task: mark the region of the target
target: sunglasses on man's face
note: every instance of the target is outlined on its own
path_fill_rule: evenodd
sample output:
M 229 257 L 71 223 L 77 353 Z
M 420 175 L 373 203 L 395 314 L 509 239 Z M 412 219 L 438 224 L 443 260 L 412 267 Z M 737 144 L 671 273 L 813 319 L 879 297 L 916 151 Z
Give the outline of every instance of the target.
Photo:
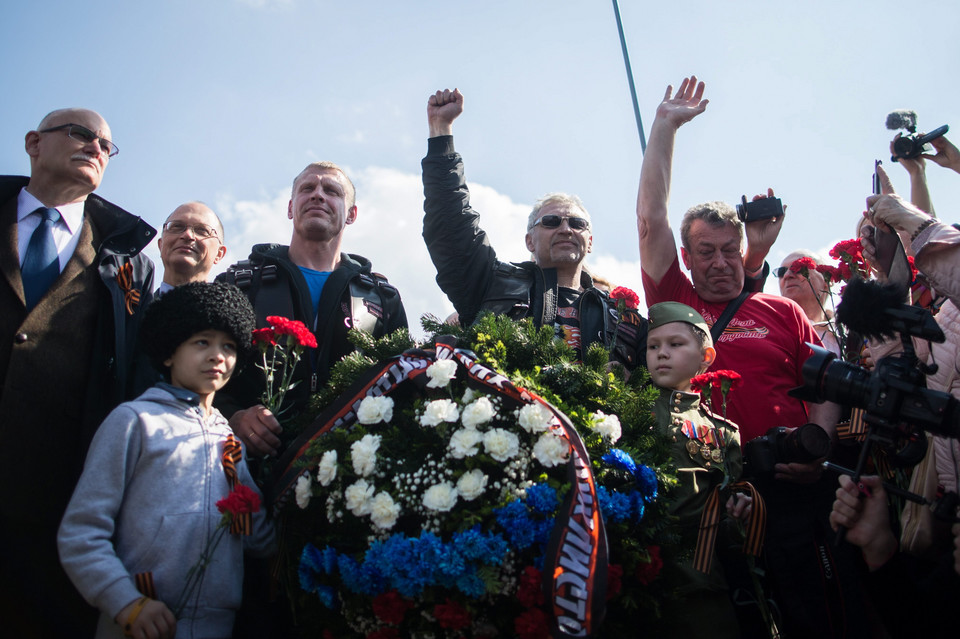
M 580 231 L 589 229 L 589 222 L 586 218 L 573 216 L 564 217 L 553 214 L 549 214 L 541 217 L 531 226 L 531 230 L 534 226 L 540 225 L 547 229 L 554 229 L 559 227 L 565 219 L 569 227 L 574 230 Z

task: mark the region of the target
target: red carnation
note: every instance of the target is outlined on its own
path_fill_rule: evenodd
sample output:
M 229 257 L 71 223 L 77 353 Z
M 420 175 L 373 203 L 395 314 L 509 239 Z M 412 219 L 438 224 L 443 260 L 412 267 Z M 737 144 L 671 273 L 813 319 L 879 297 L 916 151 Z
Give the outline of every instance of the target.
M 660 547 L 656 545 L 650 545 L 648 549 L 649 560 L 638 565 L 636 572 L 636 577 L 639 582 L 644 585 L 650 584 L 659 574 L 663 566 L 663 563 L 660 554 Z
M 523 606 L 528 608 L 543 604 L 544 600 L 541 571 L 532 566 L 527 566 L 519 577 L 519 583 L 517 593 L 517 598 Z
M 919 273 L 915 266 L 914 256 L 908 256 L 907 258 L 911 273 L 911 284 L 916 284 Z
M 803 276 L 808 278 L 810 270 L 816 270 L 817 264 L 811 257 L 800 257 L 792 262 L 788 269 L 792 272 L 801 274 Z
M 229 512 L 234 516 L 242 514 L 259 512 L 260 506 L 260 497 L 258 493 L 252 489 L 242 484 L 238 483 L 228 496 L 216 502 L 216 506 L 220 513 Z
M 460 604 L 447 598 L 445 604 L 437 604 L 434 608 L 433 614 L 440 626 L 446 629 L 455 630 L 459 630 L 469 625 L 471 621 L 469 612 L 463 608 Z
M 610 299 L 615 300 L 623 300 L 627 309 L 634 310 L 638 309 L 640 300 L 637 294 L 632 290 L 626 287 L 618 286 L 609 295 Z
M 608 566 L 607 589 L 606 599 L 610 600 L 620 593 L 622 586 L 623 567 L 618 564 L 611 564 Z
M 825 281 L 829 284 L 840 280 L 840 270 L 836 267 L 826 264 L 817 265 L 816 270 L 824 276 Z
M 271 327 L 262 328 L 253 330 L 252 335 L 252 340 L 255 345 L 276 346 L 276 335 Z
M 388 624 L 396 625 L 400 625 L 407 610 L 413 607 L 413 603 L 405 599 L 395 590 L 392 590 L 375 597 L 372 603 L 373 610 L 378 619 Z
M 709 398 L 710 391 L 712 388 L 715 378 L 715 373 L 704 373 L 693 377 L 690 381 L 691 389 L 695 392 L 702 392 L 706 391 L 707 398 Z
M 549 639 L 549 632 L 546 612 L 538 608 L 530 608 L 519 615 L 515 620 L 515 633 L 521 639 Z

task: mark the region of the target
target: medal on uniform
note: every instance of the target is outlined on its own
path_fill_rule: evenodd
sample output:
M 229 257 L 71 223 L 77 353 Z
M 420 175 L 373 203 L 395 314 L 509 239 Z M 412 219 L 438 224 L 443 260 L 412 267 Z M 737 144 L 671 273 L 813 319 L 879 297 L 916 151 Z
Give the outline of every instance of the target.
M 723 459 L 722 451 L 718 448 L 716 448 L 711 451 L 711 458 L 715 463 L 720 463 Z
M 700 450 L 700 453 L 704 460 L 711 460 L 711 450 L 705 443 Z
M 693 440 L 688 440 L 686 444 L 686 449 L 691 458 L 696 458 L 699 452 L 700 447 L 697 441 Z

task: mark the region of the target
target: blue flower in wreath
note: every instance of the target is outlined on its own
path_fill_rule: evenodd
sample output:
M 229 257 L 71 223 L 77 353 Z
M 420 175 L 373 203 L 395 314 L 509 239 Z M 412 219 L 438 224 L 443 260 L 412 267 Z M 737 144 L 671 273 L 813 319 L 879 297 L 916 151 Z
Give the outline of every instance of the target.
M 656 473 L 649 467 L 645 465 L 640 465 L 635 474 L 636 480 L 639 487 L 640 491 L 647 503 L 654 501 L 658 495 L 658 485 Z
M 602 456 L 601 460 L 607 464 L 625 471 L 631 474 L 635 474 L 637 467 L 636 463 L 628 453 L 620 449 L 612 449 Z
M 603 486 L 599 486 L 597 492 L 601 513 L 605 520 L 610 522 L 619 523 L 627 521 L 631 518 L 632 506 L 629 495 L 609 490 Z
M 505 539 L 499 534 L 486 534 L 480 531 L 481 526 L 477 525 L 469 529 L 454 534 L 451 541 L 454 548 L 463 556 L 466 561 L 476 561 L 480 560 L 487 564 L 500 565 L 509 548 Z
M 316 588 L 316 593 L 325 607 L 332 610 L 336 609 L 337 605 L 337 597 L 336 592 L 331 586 L 321 585 Z
M 559 504 L 559 500 L 556 489 L 545 483 L 539 483 L 527 489 L 526 494 L 526 505 L 536 513 L 545 515 L 552 514 Z
M 646 500 L 642 493 L 638 491 L 631 491 L 630 496 L 629 494 L 632 510 L 632 516 L 635 522 L 639 523 L 643 519 L 645 512 Z
M 534 522 L 530 519 L 527 508 L 521 501 L 515 500 L 501 508 L 493 509 L 494 514 L 499 525 L 504 529 L 511 544 L 518 550 L 523 550 L 529 547 L 535 542 L 536 532 Z
M 473 598 L 478 598 L 486 593 L 486 586 L 484 582 L 480 577 L 475 570 L 474 570 L 460 576 L 456 583 L 457 588 L 466 595 Z

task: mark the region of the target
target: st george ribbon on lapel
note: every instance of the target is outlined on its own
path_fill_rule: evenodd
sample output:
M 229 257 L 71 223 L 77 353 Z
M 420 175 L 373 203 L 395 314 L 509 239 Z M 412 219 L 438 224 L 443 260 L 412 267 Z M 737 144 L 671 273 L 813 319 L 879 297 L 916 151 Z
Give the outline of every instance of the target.
M 60 213 L 54 208 L 47 208 L 41 207 L 32 212 L 41 214 L 43 219 L 32 235 L 28 244 L 21 272 L 21 276 L 24 288 L 26 307 L 28 311 L 36 305 L 60 274 L 58 253 L 53 233 L 54 226 L 60 217 Z

